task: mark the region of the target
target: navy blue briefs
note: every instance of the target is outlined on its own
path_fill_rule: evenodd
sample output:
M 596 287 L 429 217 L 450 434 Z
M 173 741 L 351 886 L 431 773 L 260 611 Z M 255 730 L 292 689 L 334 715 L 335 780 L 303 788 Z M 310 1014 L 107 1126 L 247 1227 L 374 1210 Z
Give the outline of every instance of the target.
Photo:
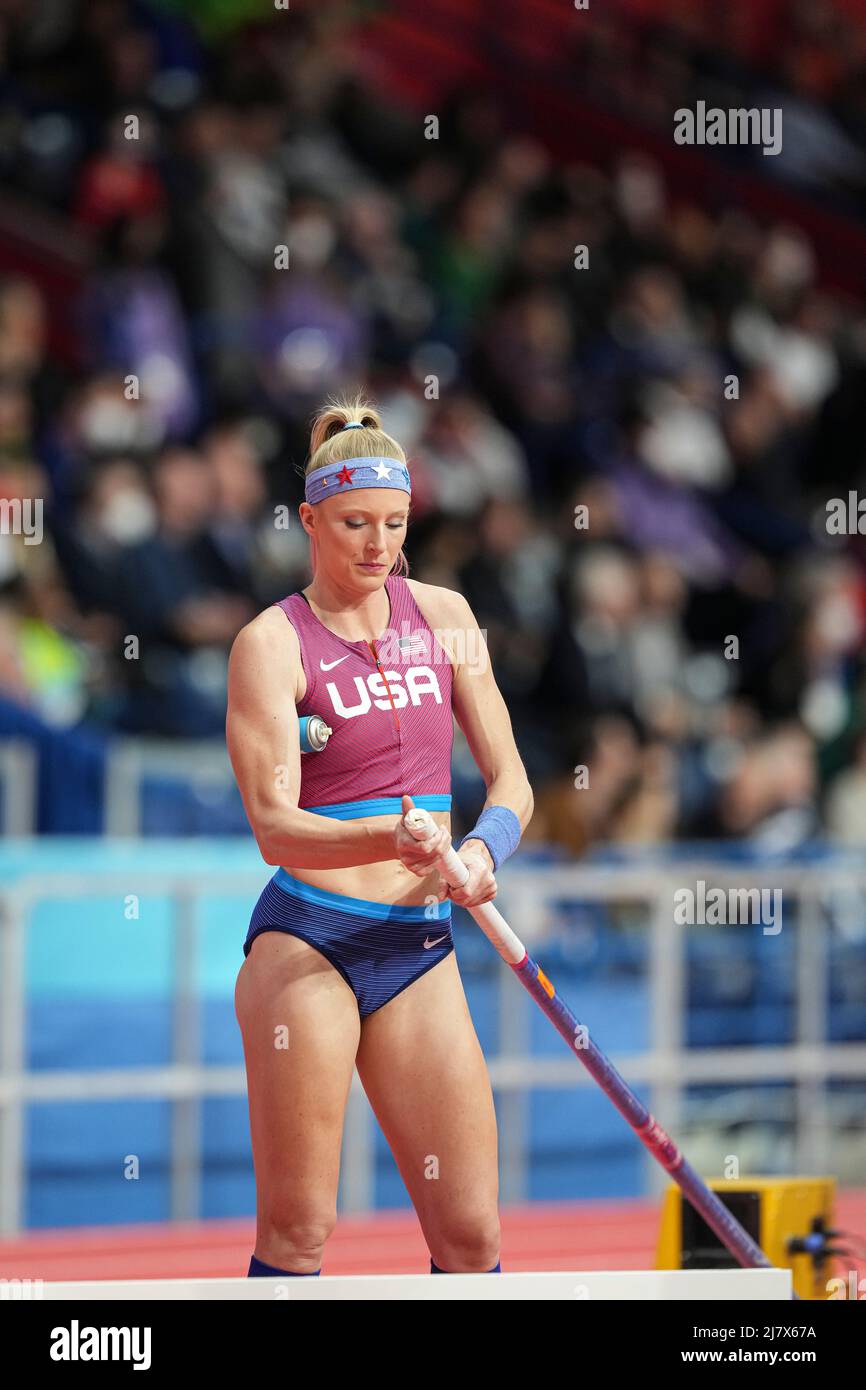
M 344 978 L 356 996 L 361 1019 L 382 1007 L 454 949 L 452 934 L 452 905 L 448 899 L 425 906 L 380 903 L 334 893 L 305 883 L 280 868 L 266 885 L 254 909 L 243 949 L 247 956 L 254 938 L 262 932 L 274 930 L 294 935 L 319 951 Z

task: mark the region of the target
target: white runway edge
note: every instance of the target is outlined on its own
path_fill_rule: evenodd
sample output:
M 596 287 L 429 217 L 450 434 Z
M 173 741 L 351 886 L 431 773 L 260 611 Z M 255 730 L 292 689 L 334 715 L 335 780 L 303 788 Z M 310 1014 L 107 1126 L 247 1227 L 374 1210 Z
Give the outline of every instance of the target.
M 729 1301 L 789 1301 L 793 1290 L 790 1270 L 751 1270 L 583 1272 L 539 1272 L 504 1274 L 341 1276 L 290 1279 L 244 1278 L 64 1282 L 36 1281 L 24 1297 L 30 1300 L 234 1300 L 253 1301 L 414 1300 L 419 1301 L 488 1300 L 647 1301 L 670 1300 Z M 15 1296 L 10 1288 L 5 1297 Z

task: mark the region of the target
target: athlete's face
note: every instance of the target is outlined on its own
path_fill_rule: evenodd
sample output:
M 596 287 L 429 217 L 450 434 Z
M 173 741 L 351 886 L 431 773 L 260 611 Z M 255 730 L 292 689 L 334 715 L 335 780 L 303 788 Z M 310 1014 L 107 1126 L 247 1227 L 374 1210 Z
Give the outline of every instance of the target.
M 394 564 L 406 536 L 410 497 L 401 489 L 381 488 L 359 488 L 351 493 L 330 498 L 309 509 L 318 551 L 318 561 L 343 582 L 374 587 L 384 581 Z

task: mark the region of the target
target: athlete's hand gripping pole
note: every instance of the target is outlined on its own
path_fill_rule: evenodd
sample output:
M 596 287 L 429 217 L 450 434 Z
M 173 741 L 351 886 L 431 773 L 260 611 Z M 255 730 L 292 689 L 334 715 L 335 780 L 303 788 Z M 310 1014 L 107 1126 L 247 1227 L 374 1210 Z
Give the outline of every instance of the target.
M 527 954 L 521 942 L 492 903 L 484 903 L 469 910 L 494 947 L 509 965 L 518 965 Z M 461 888 L 470 875 L 466 865 L 452 846 L 438 863 L 439 871 L 449 886 Z M 436 831 L 435 823 L 425 809 L 413 808 L 403 817 L 403 824 L 415 839 L 423 840 Z
M 705 1183 L 592 1039 L 558 995 L 550 981 L 527 953 L 525 947 L 491 902 L 467 909 L 487 937 L 557 1029 L 634 1130 L 647 1149 L 683 1190 L 689 1201 L 744 1268 L 772 1268 L 772 1263 L 713 1191 Z M 440 874 L 452 886 L 461 887 L 468 876 L 468 870 L 452 846 L 438 862 Z M 435 833 L 436 825 L 426 810 L 414 808 L 403 816 L 403 824 L 414 838 L 422 840 Z

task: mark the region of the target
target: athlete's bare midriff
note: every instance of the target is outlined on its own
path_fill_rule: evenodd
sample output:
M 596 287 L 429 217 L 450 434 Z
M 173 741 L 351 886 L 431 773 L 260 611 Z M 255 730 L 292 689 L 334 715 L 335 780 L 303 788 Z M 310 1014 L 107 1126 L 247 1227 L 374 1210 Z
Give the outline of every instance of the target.
M 348 896 L 386 903 L 424 905 L 428 897 L 435 897 L 440 884 L 440 876 L 436 871 L 422 880 L 396 859 L 374 863 L 335 869 L 294 868 L 289 865 L 283 865 L 287 873 L 313 886 Z M 393 814 L 353 818 L 352 824 L 397 825 L 398 817 Z M 451 816 L 449 811 L 432 811 L 428 813 L 436 824 L 450 827 Z

